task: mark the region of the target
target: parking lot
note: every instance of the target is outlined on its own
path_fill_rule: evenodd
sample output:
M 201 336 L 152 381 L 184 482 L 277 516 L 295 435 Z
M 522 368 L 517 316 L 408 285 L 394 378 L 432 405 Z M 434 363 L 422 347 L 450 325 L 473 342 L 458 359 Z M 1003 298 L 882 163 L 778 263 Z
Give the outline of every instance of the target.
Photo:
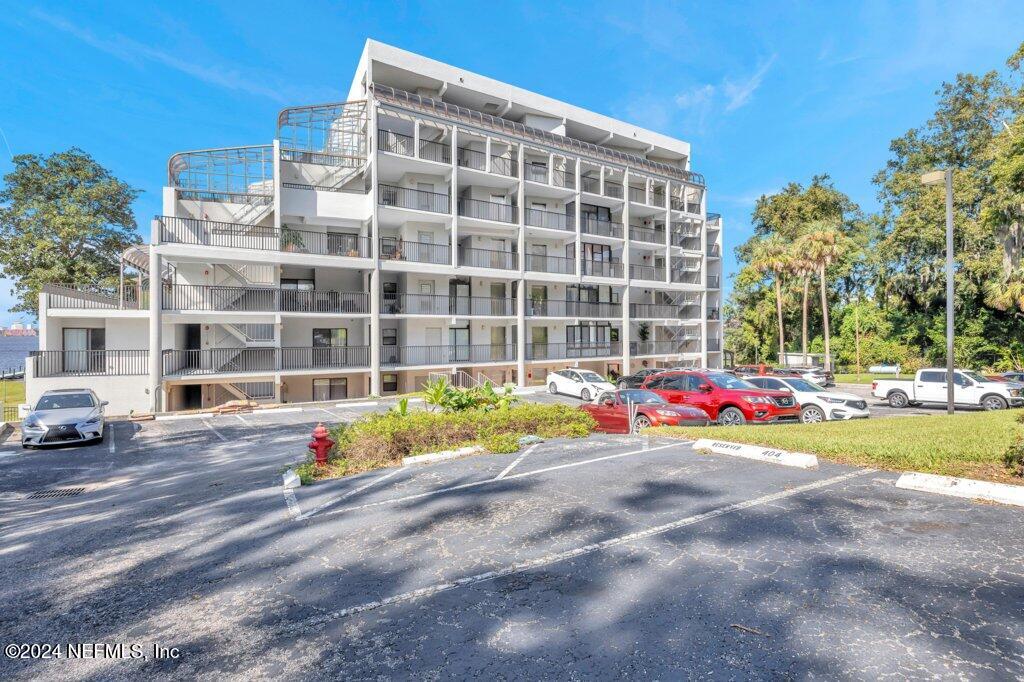
M 327 407 L 325 412 L 287 412 L 113 425 L 107 444 L 24 453 L 10 443 L 0 448 L 0 508 L 6 529 L 0 542 L 4 642 L 116 642 L 179 647 L 179 659 L 0 661 L 2 677 L 127 678 L 152 672 L 172 676 L 364 678 L 446 677 L 531 678 L 543 677 L 946 676 L 1017 678 L 1024 674 L 1024 550 L 1024 515 L 1017 509 L 895 489 L 893 474 L 827 464 L 808 471 L 695 452 L 684 442 L 601 435 L 578 441 L 549 441 L 512 455 L 485 455 L 424 467 L 388 469 L 305 487 L 287 495 L 280 485 L 282 468 L 302 456 L 312 424 L 371 408 Z M 29 493 L 52 488 L 84 488 L 71 497 L 28 499 Z

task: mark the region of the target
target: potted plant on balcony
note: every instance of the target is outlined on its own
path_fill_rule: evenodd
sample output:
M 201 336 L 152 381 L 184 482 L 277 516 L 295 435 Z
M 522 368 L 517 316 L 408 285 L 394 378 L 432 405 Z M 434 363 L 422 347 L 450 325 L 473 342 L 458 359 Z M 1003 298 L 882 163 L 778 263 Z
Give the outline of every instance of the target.
M 304 241 L 301 234 L 287 226 L 282 226 L 280 238 L 280 247 L 282 251 L 289 252 L 298 252 L 305 249 Z

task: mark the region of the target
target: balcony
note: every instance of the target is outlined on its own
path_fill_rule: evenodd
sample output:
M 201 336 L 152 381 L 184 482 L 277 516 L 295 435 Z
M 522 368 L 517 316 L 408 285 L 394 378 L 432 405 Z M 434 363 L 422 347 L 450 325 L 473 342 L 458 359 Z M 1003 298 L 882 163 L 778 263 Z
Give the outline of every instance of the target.
M 381 313 L 385 315 L 423 315 L 446 316 L 487 316 L 510 317 L 515 315 L 515 300 L 505 298 L 475 297 L 422 294 L 397 293 L 399 294 L 382 294 Z
M 515 205 L 464 198 L 459 198 L 458 203 L 458 214 L 463 217 L 514 224 L 518 222 L 518 211 Z
M 622 240 L 624 232 L 622 223 L 604 220 L 602 220 L 584 213 L 581 217 L 581 232 L 588 234 L 614 238 Z
M 634 319 L 667 319 L 676 318 L 681 311 L 679 306 L 664 304 L 630 303 L 630 317 Z
M 369 312 L 369 298 L 367 293 L 320 290 L 281 289 L 276 287 L 237 287 L 175 284 L 163 286 L 162 306 L 163 310 L 188 311 L 262 312 L 337 313 L 365 314 Z
M 623 185 L 617 182 L 605 181 L 604 191 L 604 195 L 612 198 L 621 199 L 623 198 Z
M 492 154 L 490 158 L 490 169 L 487 168 L 487 153 L 465 147 L 459 147 L 457 156 L 458 166 L 485 172 L 489 172 L 508 177 L 518 177 L 518 164 L 514 159 Z
M 688 251 L 698 252 L 699 253 L 701 249 L 701 241 L 699 236 L 689 236 L 677 233 L 672 235 L 672 245 Z
M 717 275 L 709 275 L 707 278 L 707 289 L 720 289 L 720 277 Z
M 711 258 L 720 258 L 721 254 L 719 246 L 716 244 L 711 244 L 707 246 L 706 255 Z
M 613 357 L 621 355 L 622 348 L 620 341 L 608 341 L 604 342 L 552 343 L 527 343 L 526 350 L 526 360 L 534 361 Z
M 246 225 L 188 218 L 159 217 L 162 243 L 170 243 L 295 253 L 369 258 L 369 239 L 355 234 L 336 232 L 302 230 L 286 227 L 279 230 L 269 226 Z
M 242 373 L 273 372 L 278 368 L 278 348 L 255 348 L 235 347 L 194 350 L 164 350 L 162 358 L 163 374 L 167 376 L 181 376 Z
M 75 350 L 63 351 L 32 351 L 27 360 L 31 365 L 33 378 L 77 376 L 133 376 L 148 375 L 149 350 Z
M 384 129 L 378 129 L 378 143 L 380 151 L 412 157 L 414 156 L 415 142 L 413 137 Z
M 370 361 L 370 346 L 326 346 L 322 347 L 280 347 L 280 370 L 319 370 L 361 368 L 369 367 Z
M 645 188 L 635 187 L 630 186 L 629 189 L 629 198 L 631 202 L 635 203 L 664 208 L 665 204 L 665 195 L 663 191 L 659 190 L 652 191 L 648 197 L 648 195 Z
M 526 317 L 551 317 L 574 318 L 582 317 L 593 318 L 608 318 L 621 317 L 621 304 L 608 302 L 571 301 L 546 299 L 527 299 L 526 304 Z
M 557 274 L 566 274 L 571 275 L 575 274 L 575 259 L 558 256 L 541 255 L 528 253 L 526 257 L 525 270 L 533 272 L 539 272 Z
M 641 226 L 636 226 L 630 225 L 630 240 L 665 245 L 666 237 L 664 230 L 657 229 Z
M 148 306 L 148 288 L 144 285 L 126 283 L 123 288 L 92 285 L 58 284 L 44 284 L 40 290 L 46 297 L 47 308 L 81 309 L 88 310 L 145 310 Z
M 529 226 L 558 230 L 569 231 L 575 231 L 575 221 L 574 216 L 540 209 L 526 208 L 524 212 L 525 224 Z
M 634 342 L 630 344 L 630 353 L 634 356 L 671 355 L 680 354 L 684 352 L 683 345 L 676 341 L 661 340 L 663 341 L 646 341 Z
M 707 320 L 715 321 L 720 319 L 720 310 L 717 308 L 707 308 Z
M 459 345 L 413 346 L 386 345 L 381 347 L 381 366 L 389 367 L 408 366 L 436 366 L 498 362 L 513 362 L 516 358 L 515 346 L 511 344 L 502 344 L 498 345 Z
M 402 208 L 444 214 L 450 214 L 451 210 L 450 197 L 445 193 L 438 193 L 384 184 L 379 184 L 378 204 L 382 206 Z
M 647 281 L 665 281 L 666 275 L 664 267 L 636 264 L 630 264 L 630 278 Z
M 451 265 L 451 248 L 449 244 L 437 244 L 425 242 L 407 242 L 398 237 L 381 237 L 380 242 L 380 256 L 381 260 L 414 262 L 444 265 Z
M 717 213 L 708 213 L 706 219 L 705 223 L 708 229 L 720 229 L 721 225 L 721 215 Z
M 502 251 L 460 247 L 459 252 L 459 264 L 463 266 L 508 270 L 518 269 L 517 253 L 512 251 Z
M 589 176 L 581 176 L 581 188 L 583 192 L 594 194 L 600 194 L 607 197 L 618 199 L 623 199 L 623 184 L 606 180 L 604 183 L 604 190 L 602 194 L 601 187 L 600 178 Z
M 717 352 L 721 351 L 721 343 L 720 339 L 716 338 L 709 338 L 707 341 L 707 350 L 710 352 Z
M 581 262 L 582 274 L 585 275 L 614 278 L 622 278 L 623 274 L 623 264 L 619 262 L 611 262 L 583 259 Z

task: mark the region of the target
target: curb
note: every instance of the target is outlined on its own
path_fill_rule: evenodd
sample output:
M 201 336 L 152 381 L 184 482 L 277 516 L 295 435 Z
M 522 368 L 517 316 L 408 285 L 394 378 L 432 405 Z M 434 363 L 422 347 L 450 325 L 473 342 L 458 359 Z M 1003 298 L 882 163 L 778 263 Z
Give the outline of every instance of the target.
M 908 472 L 901 475 L 894 486 L 900 488 L 970 499 L 977 499 L 1024 507 L 1024 486 L 1020 486 L 969 479 L 914 472 Z
M 807 469 L 818 468 L 818 460 L 816 455 L 791 452 L 754 445 L 707 439 L 699 439 L 691 446 L 696 450 L 708 451 L 718 454 L 728 455 L 786 466 Z
M 470 446 L 458 449 L 443 451 L 408 457 L 403 458 L 402 462 L 403 466 L 431 463 L 453 459 L 470 455 L 478 454 L 484 451 L 484 448 L 480 446 Z

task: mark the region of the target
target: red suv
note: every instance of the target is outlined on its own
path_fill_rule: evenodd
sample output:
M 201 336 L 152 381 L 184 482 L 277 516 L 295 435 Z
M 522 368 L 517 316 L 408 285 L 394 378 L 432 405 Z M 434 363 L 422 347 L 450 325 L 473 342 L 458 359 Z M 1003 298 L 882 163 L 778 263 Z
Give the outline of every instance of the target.
M 798 422 L 800 417 L 800 407 L 792 394 L 780 391 L 761 389 L 729 373 L 714 371 L 664 372 L 647 378 L 641 388 L 653 391 L 670 403 L 683 404 L 700 408 L 712 419 L 723 425 L 741 425 L 749 422 L 762 423 L 791 421 Z

